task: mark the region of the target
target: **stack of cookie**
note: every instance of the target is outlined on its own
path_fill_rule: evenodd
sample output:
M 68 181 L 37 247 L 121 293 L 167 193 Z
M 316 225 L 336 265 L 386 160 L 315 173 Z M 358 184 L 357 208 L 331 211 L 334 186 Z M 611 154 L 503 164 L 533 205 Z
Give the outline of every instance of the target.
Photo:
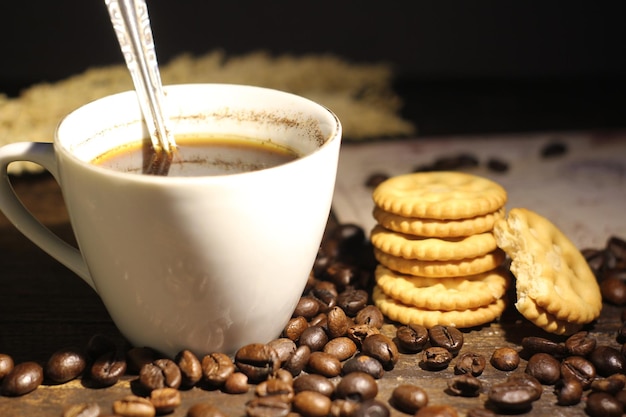
M 428 327 L 443 325 L 464 328 L 485 324 L 499 317 L 505 308 L 504 296 L 509 284 L 509 273 L 501 266 L 505 258 L 504 252 L 497 247 L 493 232 L 494 223 L 503 217 L 507 194 L 501 186 L 485 178 L 461 172 L 422 172 L 393 177 L 380 184 L 373 192 L 375 207 L 373 214 L 378 223 L 371 232 L 371 239 L 378 262 L 373 301 L 389 319 L 405 324 L 414 323 Z

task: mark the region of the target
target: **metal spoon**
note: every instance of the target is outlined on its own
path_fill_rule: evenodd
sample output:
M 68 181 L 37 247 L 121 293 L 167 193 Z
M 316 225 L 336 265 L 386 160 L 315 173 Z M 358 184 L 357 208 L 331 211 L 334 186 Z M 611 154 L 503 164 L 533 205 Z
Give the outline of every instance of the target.
M 163 108 L 164 97 L 147 7 L 145 0 L 105 0 L 111 21 L 132 79 L 139 101 L 141 110 L 146 123 L 154 151 L 154 155 L 147 171 L 152 174 L 166 174 L 176 146 L 175 140 L 168 126 L 168 121 Z

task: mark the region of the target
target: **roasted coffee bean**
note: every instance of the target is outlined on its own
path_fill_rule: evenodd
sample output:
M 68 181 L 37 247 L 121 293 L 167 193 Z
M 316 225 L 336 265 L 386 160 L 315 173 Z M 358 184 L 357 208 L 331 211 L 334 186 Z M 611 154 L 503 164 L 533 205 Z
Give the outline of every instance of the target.
M 281 363 L 286 363 L 291 357 L 295 353 L 297 346 L 295 342 L 288 338 L 278 338 L 268 342 L 268 345 L 275 350 Z
M 103 387 L 110 386 L 118 382 L 125 373 L 126 371 L 126 364 L 125 355 L 118 350 L 114 351 L 111 351 L 102 355 L 95 360 L 91 366 L 90 373 L 90 378 L 93 383 Z
M 269 378 L 277 379 L 289 384 L 289 385 L 293 385 L 294 378 L 289 371 L 286 370 L 282 368 L 280 368 Z
M 239 370 L 248 376 L 250 382 L 255 383 L 265 380 L 279 369 L 281 365 L 278 355 L 274 349 L 265 344 L 253 343 L 244 346 L 237 351 L 235 355 L 235 364 Z
M 517 384 L 525 384 L 531 387 L 536 391 L 537 395 L 537 400 L 540 398 L 543 392 L 543 387 L 539 380 L 531 375 L 527 373 L 513 373 L 507 377 L 506 382 L 511 382 Z
M 298 393 L 304 391 L 312 391 L 320 393 L 328 397 L 332 397 L 335 387 L 331 380 L 319 374 L 304 374 L 294 379 L 293 384 L 294 392 Z
M 623 413 L 623 405 L 613 396 L 609 394 L 600 392 L 594 392 L 589 394 L 587 398 L 585 410 L 586 414 L 591 417 L 621 417 Z
M 324 259 L 324 265 L 323 269 L 314 269 L 314 277 L 323 277 L 323 272 L 330 262 L 332 262 L 339 257 L 339 243 L 337 239 L 333 238 L 332 234 L 330 234 L 322 240 L 320 247 L 317 254 L 316 258 L 320 258 Z M 310 291 L 311 287 L 307 286 Z
M 404 352 L 411 353 L 421 352 L 428 342 L 428 331 L 423 325 L 411 324 L 409 325 L 403 325 L 398 327 L 396 331 L 396 339 L 398 342 L 398 347 Z
M 618 278 L 614 277 L 605 277 L 600 283 L 600 289 L 603 300 L 618 306 L 622 306 L 626 304 L 626 283 L 622 280 Z
M 556 383 L 561 376 L 561 362 L 551 355 L 544 353 L 537 353 L 530 357 L 527 363 L 525 371 L 528 374 L 534 377 L 543 384 L 548 385 L 552 385 Z
M 337 306 L 335 306 L 328 311 L 327 316 L 327 322 L 328 336 L 331 338 L 335 338 L 343 336 L 347 334 L 349 328 L 352 324 L 352 321 L 348 318 L 343 309 Z
M 332 402 L 330 398 L 318 392 L 312 391 L 302 391 L 295 395 L 293 402 L 293 409 L 303 417 L 325 417 L 329 415 Z
M 165 388 L 179 388 L 182 381 L 182 376 L 179 366 L 172 360 L 164 358 L 162 359 L 158 359 L 151 363 L 143 366 L 139 374 L 139 381 L 142 387 L 149 392 L 156 389 Z
M 326 344 L 330 340 L 326 332 L 322 327 L 318 326 L 311 326 L 304 330 L 301 335 L 299 340 L 299 344 L 308 346 L 311 350 L 313 352 L 322 350 Z
M 621 390 L 614 395 L 617 400 L 623 405 L 625 410 L 626 410 L 626 390 Z
M 449 392 L 454 395 L 466 397 L 475 397 L 479 395 L 482 388 L 482 384 L 479 379 L 469 374 L 464 374 L 462 375 L 455 376 L 449 379 L 447 384 Z
M 157 414 L 168 414 L 174 411 L 181 403 L 181 399 L 180 390 L 173 388 L 160 388 L 153 390 L 150 394 L 150 401 L 154 406 Z
M 569 336 L 565 342 L 565 346 L 567 349 L 570 355 L 582 356 L 586 356 L 592 352 L 595 348 L 597 343 L 595 338 L 590 336 L 587 331 L 580 331 L 570 336 Z
M 473 376 L 480 376 L 483 372 L 486 366 L 486 358 L 482 355 L 477 353 L 469 352 L 465 352 L 460 355 L 457 360 L 455 364 L 454 369 L 455 374 L 469 374 Z
M 522 339 L 522 345 L 523 349 L 531 353 L 547 353 L 553 355 L 558 358 L 568 355 L 567 349 L 563 343 L 558 343 L 542 337 L 529 336 Z
M 380 333 L 378 334 L 374 334 L 367 337 L 363 340 L 361 347 L 361 353 L 374 358 L 381 362 L 385 370 L 389 370 L 393 369 L 399 358 L 399 354 L 398 349 L 394 342 L 388 337 Z
M 592 362 L 596 369 L 597 374 L 601 376 L 607 376 L 619 373 L 623 373 L 626 368 L 624 357 L 618 349 L 608 346 L 601 345 L 596 347 L 589 356 L 589 360 Z
M 368 374 L 361 372 L 353 372 L 346 375 L 340 380 L 335 389 L 335 394 L 337 398 L 362 402 L 371 399 L 375 398 L 378 392 L 378 386 L 375 379 Z
M 425 369 L 433 371 L 437 371 L 442 370 L 448 367 L 454 356 L 446 349 L 441 347 L 431 347 L 424 350 L 422 354 L 422 365 Z
M 355 343 L 349 338 L 344 336 L 345 337 L 339 337 L 329 340 L 327 344 L 323 347 L 323 352 L 330 354 L 336 357 L 340 361 L 344 361 L 352 357 L 357 351 L 357 347 Z
M 325 376 L 326 377 L 334 377 L 340 375 L 342 370 L 341 362 L 333 355 L 323 352 L 312 352 L 307 365 L 308 372 Z
M 359 407 L 359 403 L 350 400 L 342 399 L 333 399 L 331 404 L 330 417 L 353 417 Z
M 370 375 L 376 379 L 382 378 L 384 374 L 383 366 L 380 361 L 370 356 L 362 354 L 355 357 L 350 359 L 343 364 L 342 371 L 343 375 L 353 372 L 364 372 Z
M 328 318 L 326 313 L 319 313 L 319 314 L 309 320 L 309 327 L 319 327 L 323 329 L 325 331 L 327 331 L 328 323 Z
M 294 389 L 291 383 L 281 380 L 271 378 L 273 379 L 268 379 L 260 383 L 256 386 L 255 393 L 257 397 L 273 397 L 287 403 L 291 403 L 294 397 Z
M 130 374 L 138 374 L 143 366 L 154 361 L 160 357 L 153 349 L 146 347 L 134 347 L 126 351 L 126 358 L 127 368 L 126 372 Z
M 382 313 L 379 308 L 373 305 L 367 305 L 356 314 L 355 319 L 355 324 L 364 324 L 376 328 L 380 329 L 384 323 L 384 317 Z
M 502 347 L 494 350 L 491 357 L 490 362 L 493 367 L 499 370 L 504 371 L 511 371 L 516 369 L 519 365 L 520 361 L 520 357 L 518 353 L 515 349 L 508 347 Z
M 291 373 L 294 377 L 299 375 L 306 367 L 310 358 L 311 352 L 310 347 L 303 345 L 298 347 L 294 353 L 287 362 L 283 364 L 283 368 Z
M 64 410 L 62 417 L 99 417 L 101 414 L 101 408 L 97 403 L 93 402 L 94 403 L 87 403 L 71 405 Z
M 489 170 L 495 172 L 505 172 L 509 170 L 509 163 L 501 159 L 497 158 L 489 158 L 486 165 Z
M 379 329 L 371 327 L 367 325 L 353 325 L 348 328 L 347 336 L 353 340 L 358 346 L 362 346 L 364 339 L 371 335 L 377 334 L 381 333 Z
M 248 377 L 244 374 L 240 372 L 235 372 L 228 376 L 223 386 L 223 391 L 229 394 L 243 394 L 249 391 Z
M 592 381 L 590 388 L 592 391 L 605 392 L 614 395 L 618 392 L 623 390 L 626 382 L 626 376 L 623 374 L 614 374 L 610 376 L 605 378 L 597 378 Z
M 223 385 L 229 376 L 235 372 L 235 365 L 228 355 L 218 352 L 206 355 L 202 359 L 201 364 L 203 377 L 206 382 L 215 387 L 219 387 Z M 276 352 L 273 348 L 272 352 Z
M 427 392 L 422 388 L 418 386 L 410 384 L 401 384 L 394 388 L 391 395 L 390 402 L 393 407 L 407 414 L 413 414 L 421 408 L 425 407 L 428 403 L 429 398 Z
M 20 396 L 34 391 L 43 381 L 44 375 L 43 368 L 36 362 L 27 361 L 16 365 L 13 368 L 5 377 L 2 381 L 0 388 L 1 394 L 8 396 Z
M 626 240 L 623 239 L 616 236 L 611 236 L 608 240 L 606 244 L 606 249 L 612 256 L 618 260 L 626 260 Z
M 578 380 L 571 378 L 567 379 L 559 379 L 555 384 L 555 394 L 557 398 L 557 402 L 559 405 L 568 406 L 577 404 L 581 401 L 583 392 L 582 386 Z
M 360 404 L 359 405 L 352 415 L 352 417 L 387 417 L 390 415 L 390 411 L 388 407 L 382 402 L 375 399 L 371 399 Z
M 353 317 L 362 309 L 367 305 L 368 299 L 368 294 L 366 290 L 350 288 L 343 291 L 338 295 L 337 300 L 337 305 L 343 309 L 349 317 Z
M 335 261 L 328 266 L 325 272 L 325 278 L 336 285 L 338 289 L 343 290 L 347 287 L 354 284 L 359 279 L 360 271 L 357 266 L 348 264 L 341 261 Z
M 180 370 L 181 376 L 181 386 L 186 387 L 192 387 L 198 383 L 203 377 L 203 372 L 201 363 L 198 357 L 194 353 L 186 349 L 179 352 L 176 356 L 174 361 Z
M 597 278 L 601 278 L 602 273 L 605 268 L 606 264 L 607 256 L 607 251 L 603 249 L 592 249 L 588 248 L 581 251 L 590 268 L 596 277 Z
M 454 327 L 448 326 L 436 325 L 428 330 L 429 338 L 430 342 L 433 347 L 440 347 L 444 348 L 454 355 L 458 354 L 462 347 L 464 342 L 463 332 Z
M 365 184 L 366 187 L 373 188 L 377 187 L 379 185 L 386 180 L 389 179 L 389 174 L 380 172 L 376 172 L 371 174 L 367 177 Z
M 447 405 L 428 405 L 421 409 L 416 413 L 414 417 L 458 417 L 458 412 L 454 407 Z
M 532 403 L 540 398 L 542 391 L 540 384 L 538 388 L 522 379 L 517 378 L 515 379 L 508 379 L 504 382 L 492 385 L 488 393 L 489 402 L 499 410 L 507 413 L 512 412 L 524 412 L 528 410 L 532 407 Z
M 622 344 L 626 343 L 626 323 L 622 319 L 622 323 L 619 330 L 618 331 L 616 337 L 616 341 L 621 344 Z
M 100 334 L 94 334 L 89 340 L 86 346 L 85 352 L 87 356 L 93 360 L 95 360 L 107 353 L 112 352 L 117 350 L 117 346 L 114 340 L 110 337 L 106 335 Z
M 320 304 L 320 311 L 325 312 L 337 305 L 338 294 L 337 289 L 334 283 L 327 281 L 318 281 L 314 287 L 310 290 L 309 294 L 316 298 Z
M 312 318 L 318 314 L 320 310 L 320 304 L 317 299 L 311 296 L 302 296 L 299 300 L 295 308 L 293 313 L 293 317 L 301 316 L 308 320 Z
M 333 228 L 331 235 L 331 239 L 336 240 L 338 243 L 340 253 L 339 254 L 340 257 L 346 257 L 350 258 L 350 255 L 357 253 L 366 241 L 366 237 L 364 229 L 358 225 L 353 223 L 344 223 Z
M 413 172 L 428 171 L 438 171 L 459 170 L 465 168 L 475 167 L 479 165 L 479 161 L 478 158 L 471 154 L 467 153 L 461 153 L 456 155 L 446 155 L 438 157 L 430 164 L 420 166 L 414 168 Z
M 584 390 L 586 390 L 590 387 L 591 383 L 596 376 L 596 369 L 592 362 L 580 356 L 571 356 L 564 359 L 561 363 L 561 376 L 566 379 L 569 378 L 575 378 L 580 382 Z
M 540 155 L 544 158 L 551 158 L 561 156 L 567 153 L 568 149 L 566 144 L 559 141 L 551 141 L 542 147 Z
M 10 355 L 4 354 L 0 354 L 0 381 L 2 381 L 6 375 L 8 375 L 13 369 L 15 364 L 13 359 Z
M 283 332 L 284 337 L 288 338 L 294 341 L 298 341 L 303 331 L 309 327 L 309 324 L 305 317 L 300 316 L 290 319 L 284 329 Z
M 245 407 L 246 415 L 249 417 L 285 417 L 291 412 L 291 404 L 283 402 L 276 398 L 270 397 L 262 397 L 260 398 L 255 398 L 247 402 Z
M 227 415 L 214 405 L 210 403 L 196 403 L 188 409 L 186 417 L 227 417 Z
M 80 349 L 72 347 L 67 347 L 54 352 L 48 360 L 44 368 L 45 377 L 56 383 L 64 383 L 76 378 L 83 373 L 86 367 L 87 360 L 84 354 Z
M 146 398 L 134 395 L 129 395 L 121 399 L 113 402 L 113 410 L 116 415 L 124 417 L 150 417 L 155 416 L 156 410 L 151 401 Z

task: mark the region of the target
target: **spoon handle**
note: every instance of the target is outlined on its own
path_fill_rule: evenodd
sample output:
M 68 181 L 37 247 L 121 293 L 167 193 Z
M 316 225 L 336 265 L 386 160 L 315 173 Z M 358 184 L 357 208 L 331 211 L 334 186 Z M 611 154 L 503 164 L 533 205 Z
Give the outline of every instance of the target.
M 155 152 L 164 151 L 169 155 L 176 146 L 174 139 L 167 125 L 167 119 L 164 113 L 164 97 L 147 7 L 145 0 L 105 0 L 112 24 L 137 93 L 140 105 L 150 136 Z

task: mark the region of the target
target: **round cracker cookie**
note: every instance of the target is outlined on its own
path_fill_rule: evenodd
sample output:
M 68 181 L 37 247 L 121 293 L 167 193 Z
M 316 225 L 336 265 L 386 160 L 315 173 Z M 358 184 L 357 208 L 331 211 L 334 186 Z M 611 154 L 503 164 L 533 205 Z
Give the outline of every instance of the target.
M 445 311 L 473 309 L 491 304 L 505 295 L 510 280 L 508 271 L 501 267 L 481 274 L 464 277 L 457 277 L 445 279 L 409 276 L 395 272 L 379 264 L 375 271 L 375 278 L 378 286 L 386 295 L 407 305 L 429 310 L 440 310 Z
M 465 237 L 439 238 L 414 236 L 392 231 L 376 225 L 371 232 L 370 239 L 374 247 L 387 254 L 408 259 L 414 259 L 426 261 L 437 261 L 458 260 L 483 256 L 497 249 L 496 241 L 492 233 L 488 232 Z
M 376 206 L 373 211 L 373 216 L 378 223 L 387 229 L 402 233 L 428 237 L 438 237 L 442 238 L 466 236 L 487 232 L 492 230 L 496 221 L 504 217 L 505 211 L 504 207 L 492 213 L 465 219 L 450 219 L 444 220 L 420 218 L 406 217 L 387 212 Z
M 478 326 L 491 322 L 500 317 L 506 306 L 504 299 L 500 299 L 489 305 L 482 307 L 460 311 L 442 311 L 421 309 L 411 306 L 407 306 L 389 297 L 376 285 L 373 290 L 372 296 L 374 303 L 381 311 L 385 316 L 394 321 L 404 324 L 418 324 L 430 328 L 437 325 L 452 326 L 459 328 L 466 328 Z
M 562 320 L 560 320 L 540 307 L 531 299 L 527 297 L 518 298 L 518 299 L 515 305 L 517 309 L 524 317 L 537 326 L 550 333 L 561 335 L 570 335 L 575 333 L 582 329 L 583 324 L 576 323 L 572 323 Z
M 470 174 L 451 171 L 437 171 L 435 172 L 423 172 L 401 175 L 389 178 L 377 186 L 372 193 L 372 197 L 376 205 L 385 211 L 402 216 L 433 219 L 465 219 L 492 213 L 505 205 L 507 198 L 507 194 L 504 188 L 498 184 L 486 178 Z
M 588 323 L 599 317 L 602 306 L 602 299 L 598 283 L 585 258 L 570 240 L 550 221 L 536 213 L 522 208 L 515 208 L 510 211 L 507 219 L 496 222 L 494 232 L 498 246 L 506 252 L 511 259 L 511 270 L 516 278 L 516 290 L 519 299 L 529 298 L 541 308 L 559 320 L 581 324 Z
M 459 260 L 439 261 L 424 261 L 413 259 L 406 259 L 391 255 L 374 248 L 374 254 L 377 261 L 392 270 L 405 274 L 424 277 L 439 278 L 458 277 L 479 274 L 493 269 L 501 265 L 505 258 L 504 252 L 499 249 L 485 255 L 478 257 Z

